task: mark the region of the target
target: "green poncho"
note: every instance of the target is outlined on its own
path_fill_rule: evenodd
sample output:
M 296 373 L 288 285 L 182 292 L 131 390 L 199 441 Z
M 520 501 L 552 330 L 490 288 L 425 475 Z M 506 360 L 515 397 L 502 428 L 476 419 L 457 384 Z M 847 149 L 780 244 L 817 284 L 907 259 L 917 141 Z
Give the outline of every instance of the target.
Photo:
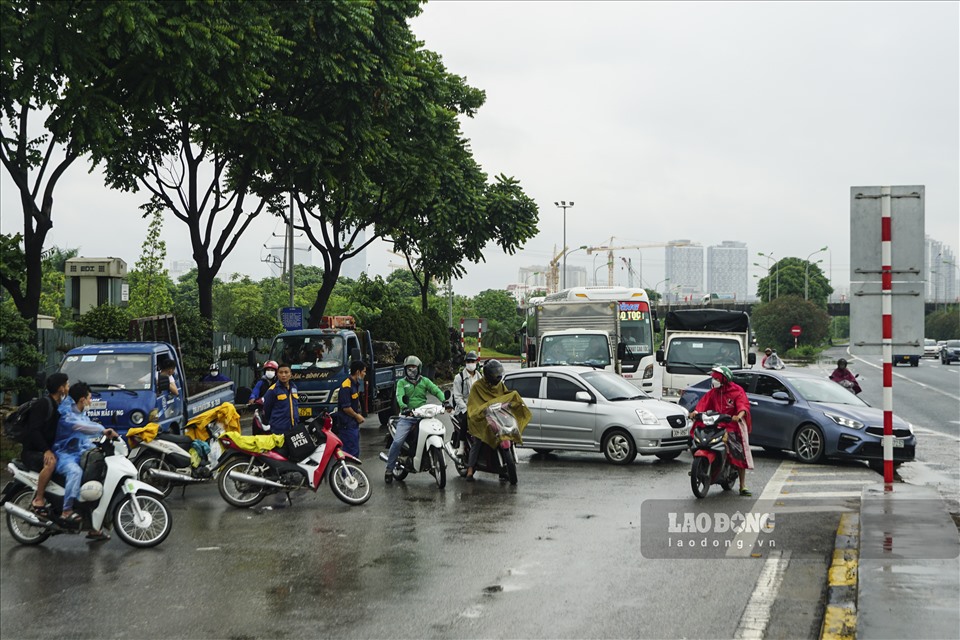
M 481 440 L 490 447 L 495 448 L 498 444 L 497 439 L 491 431 L 486 419 L 485 414 L 487 407 L 494 403 L 509 403 L 511 412 L 518 424 L 520 435 L 513 436 L 508 439 L 518 444 L 522 444 L 522 432 L 533 416 L 530 411 L 525 405 L 521 396 L 515 391 L 509 391 L 502 382 L 493 387 L 482 376 L 471 388 L 467 403 L 468 429 L 471 434 Z

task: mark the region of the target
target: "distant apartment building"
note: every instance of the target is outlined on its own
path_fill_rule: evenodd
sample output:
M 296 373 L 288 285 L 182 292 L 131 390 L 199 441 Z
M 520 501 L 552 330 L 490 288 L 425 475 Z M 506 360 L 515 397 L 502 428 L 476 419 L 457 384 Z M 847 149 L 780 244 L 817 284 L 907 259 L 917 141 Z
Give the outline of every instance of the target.
M 950 246 L 926 235 L 924 260 L 926 285 L 925 300 L 935 302 L 952 302 L 957 300 L 957 268 L 955 254 Z
M 365 273 L 368 269 L 367 258 L 367 246 L 356 255 L 342 263 L 339 276 L 356 280 L 360 277 L 361 273 Z M 362 245 L 366 240 L 366 229 L 361 229 L 354 241 L 355 246 Z M 347 231 L 341 234 L 341 243 L 345 244 L 347 241 Z
M 682 300 L 686 298 L 696 299 L 704 293 L 704 254 L 702 245 L 685 240 L 675 240 L 668 243 L 665 249 L 665 276 L 667 280 L 663 286 L 663 291 L 669 292 L 671 301 Z
M 707 293 L 730 294 L 734 295 L 737 300 L 746 300 L 748 295 L 748 251 L 745 243 L 734 241 L 724 241 L 720 245 L 708 246 L 706 259 L 707 273 Z

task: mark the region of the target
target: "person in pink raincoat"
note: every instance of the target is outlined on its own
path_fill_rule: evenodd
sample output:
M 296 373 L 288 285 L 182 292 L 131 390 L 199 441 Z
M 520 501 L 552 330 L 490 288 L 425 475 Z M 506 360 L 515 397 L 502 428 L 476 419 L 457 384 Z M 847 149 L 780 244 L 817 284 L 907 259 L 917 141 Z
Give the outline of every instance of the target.
M 730 463 L 738 469 L 740 491 L 741 496 L 752 496 L 745 483 L 746 470 L 753 468 L 752 456 L 750 452 L 748 434 L 751 428 L 749 404 L 746 393 L 741 386 L 733 382 L 730 368 L 716 364 L 711 371 L 712 387 L 700 400 L 689 416 L 692 420 L 699 414 L 711 410 L 732 416 L 735 422 L 727 427 L 728 440 L 727 445 Z

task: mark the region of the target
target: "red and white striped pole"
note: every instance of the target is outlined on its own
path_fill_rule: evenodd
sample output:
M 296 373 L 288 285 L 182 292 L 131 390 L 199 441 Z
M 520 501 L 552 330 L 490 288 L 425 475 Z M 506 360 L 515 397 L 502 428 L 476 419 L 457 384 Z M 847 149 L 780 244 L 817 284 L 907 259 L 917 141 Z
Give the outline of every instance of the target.
M 465 335 L 464 326 L 465 318 L 461 316 L 460 321 L 460 331 L 461 347 L 465 346 L 465 338 L 464 340 Z
M 483 318 L 479 318 L 478 323 L 478 347 L 477 352 L 479 357 L 482 351 L 482 336 Z
M 893 333 L 892 308 L 892 257 L 891 242 L 892 238 L 891 219 L 891 186 L 881 187 L 881 303 L 882 325 L 883 387 L 883 436 L 882 441 L 885 490 L 892 491 L 893 475 L 893 391 L 892 387 L 893 373 L 892 351 Z

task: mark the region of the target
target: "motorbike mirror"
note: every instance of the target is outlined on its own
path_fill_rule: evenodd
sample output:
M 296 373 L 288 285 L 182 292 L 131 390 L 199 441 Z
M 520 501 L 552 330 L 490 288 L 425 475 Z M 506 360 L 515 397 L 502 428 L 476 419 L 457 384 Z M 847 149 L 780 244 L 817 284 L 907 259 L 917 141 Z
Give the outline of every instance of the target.
M 444 400 L 450 400 L 450 399 L 452 396 L 451 389 L 450 391 L 449 389 L 444 392 Z

